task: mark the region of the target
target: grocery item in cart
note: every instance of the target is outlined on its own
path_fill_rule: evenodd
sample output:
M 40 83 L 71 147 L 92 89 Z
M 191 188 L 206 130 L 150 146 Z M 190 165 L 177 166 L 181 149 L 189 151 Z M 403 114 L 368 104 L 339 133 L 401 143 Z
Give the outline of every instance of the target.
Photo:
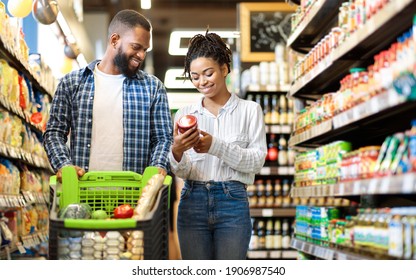
M 137 206 L 134 211 L 134 215 L 133 218 L 140 220 L 145 218 L 150 212 L 154 206 L 156 197 L 163 184 L 164 176 L 160 174 L 156 174 L 151 177 L 147 184 L 143 189 L 140 197 L 138 201 Z

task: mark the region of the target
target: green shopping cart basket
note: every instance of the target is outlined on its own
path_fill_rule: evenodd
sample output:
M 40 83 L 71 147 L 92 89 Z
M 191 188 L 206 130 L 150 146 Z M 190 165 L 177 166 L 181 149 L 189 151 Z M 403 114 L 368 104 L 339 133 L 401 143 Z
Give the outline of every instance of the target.
M 121 219 L 96 219 L 60 218 L 58 212 L 70 205 L 87 206 L 90 211 L 105 210 L 108 216 L 112 218 L 114 209 L 119 205 L 128 204 L 135 208 L 140 197 L 142 191 L 152 176 L 158 173 L 158 169 L 154 167 L 147 167 L 142 175 L 134 172 L 126 171 L 107 172 L 101 171 L 88 172 L 79 179 L 73 167 L 64 167 L 62 171 L 62 184 L 57 184 L 55 175 L 50 178 L 52 197 L 50 214 L 49 237 L 49 259 L 147 259 L 168 259 L 169 204 L 172 179 L 169 175 L 165 177 L 162 188 L 158 192 L 154 205 L 150 213 L 141 220 L 137 220 L 133 218 Z

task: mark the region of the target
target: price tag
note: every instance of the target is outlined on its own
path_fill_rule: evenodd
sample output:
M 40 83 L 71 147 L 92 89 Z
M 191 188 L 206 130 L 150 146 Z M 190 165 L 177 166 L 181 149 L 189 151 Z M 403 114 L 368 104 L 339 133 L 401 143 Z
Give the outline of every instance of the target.
M 273 259 L 278 259 L 282 258 L 282 252 L 280 251 L 271 251 L 270 254 L 270 258 Z
M 348 260 L 347 255 L 343 253 L 338 253 L 337 255 L 337 259 L 340 260 Z
M 17 250 L 18 248 L 19 253 L 24 254 L 26 253 L 26 251 L 24 247 L 21 242 L 16 242 Z
M 414 174 L 410 173 L 409 174 L 405 174 L 403 177 L 402 190 L 403 193 L 412 193 L 414 190 Z
M 345 187 L 344 183 L 340 183 L 339 186 L 339 192 L 336 194 L 342 195 L 345 193 L 344 189 Z
M 325 259 L 328 260 L 333 260 L 334 258 L 334 251 L 327 249 L 326 250 L 325 255 Z
M 261 175 L 270 175 L 271 173 L 271 168 L 269 167 L 263 167 L 260 172 Z
M 278 170 L 278 174 L 281 175 L 288 175 L 288 167 L 279 167 Z
M 372 98 L 370 100 L 370 105 L 369 107 L 371 108 L 371 112 L 374 113 L 378 112 L 379 110 L 378 98 L 376 97 Z
M 267 208 L 263 209 L 262 210 L 262 216 L 265 217 L 272 217 L 273 215 L 273 209 Z
M 273 125 L 270 127 L 271 133 L 276 133 L 274 134 L 278 133 L 281 133 L 281 127 L 278 125 Z
M 287 125 L 283 125 L 281 128 L 281 132 L 284 133 L 288 133 L 288 135 L 291 131 L 291 127 Z
M 355 181 L 353 185 L 353 194 L 360 194 L 360 183 L 359 181 Z
M 371 179 L 369 183 L 368 189 L 368 193 L 371 194 L 375 194 L 377 189 L 377 184 L 378 180 L 376 179 Z
M 390 178 L 388 177 L 386 177 L 381 179 L 380 189 L 380 193 L 384 194 L 389 192 L 390 186 Z
M 249 86 L 249 90 L 252 91 L 260 91 L 260 85 L 256 84 L 250 84 Z
M 267 86 L 266 84 L 266 91 L 274 92 L 278 91 L 277 86 L 277 85 L 268 84 Z

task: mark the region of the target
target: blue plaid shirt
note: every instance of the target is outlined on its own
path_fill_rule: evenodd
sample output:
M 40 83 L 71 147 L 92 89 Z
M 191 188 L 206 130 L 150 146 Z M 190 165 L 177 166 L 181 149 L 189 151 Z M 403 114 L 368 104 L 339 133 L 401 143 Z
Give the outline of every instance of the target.
M 124 79 L 123 87 L 123 170 L 132 171 L 142 174 L 146 166 L 157 166 L 168 170 L 168 154 L 172 141 L 172 121 L 165 87 L 159 79 L 140 70 L 135 77 Z M 98 60 L 79 70 L 74 71 L 63 77 L 58 86 L 53 99 L 43 143 L 51 165 L 55 172 L 66 165 L 78 165 L 88 172 L 91 142 L 94 93 L 94 76 L 93 71 Z M 69 132 L 71 136 L 69 150 L 67 143 Z

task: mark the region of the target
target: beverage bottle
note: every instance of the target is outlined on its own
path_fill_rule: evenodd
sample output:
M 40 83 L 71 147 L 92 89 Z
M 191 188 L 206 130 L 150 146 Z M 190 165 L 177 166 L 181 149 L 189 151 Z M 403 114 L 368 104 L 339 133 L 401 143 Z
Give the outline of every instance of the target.
M 270 179 L 269 178 L 266 182 L 265 191 L 266 201 L 265 206 L 268 207 L 273 207 L 274 202 L 273 187 L 272 180 Z
M 274 185 L 274 207 L 279 208 L 277 207 L 282 207 L 283 200 L 282 193 L 282 188 L 281 183 L 279 179 L 276 179 Z
M 249 250 L 257 250 L 258 248 L 258 240 L 257 225 L 257 221 L 254 219 L 252 219 L 252 232 L 249 244 Z
M 272 219 L 268 219 L 266 225 L 266 231 L 265 236 L 266 234 L 265 241 L 265 248 L 268 249 L 273 249 L 274 247 L 273 240 L 274 242 L 273 221 Z
M 258 249 L 265 249 L 266 241 L 266 236 L 265 225 L 263 220 L 259 220 L 257 225 L 258 243 Z
M 287 123 L 287 100 L 286 98 L 282 93 L 279 98 L 279 124 L 282 125 L 286 125 Z
M 290 232 L 289 223 L 288 219 L 284 219 L 283 221 L 282 228 L 282 247 L 283 249 L 287 249 L 290 248 Z
M 273 125 L 279 124 L 280 119 L 279 114 L 279 106 L 276 93 L 275 95 L 272 95 L 271 107 L 271 124 L 275 124 Z
M 290 188 L 289 181 L 286 179 L 283 180 L 282 191 L 283 202 L 282 205 L 284 207 L 289 207 L 291 205 Z
M 283 134 L 281 134 L 279 139 L 278 146 L 278 151 L 279 149 L 278 156 L 278 162 L 279 166 L 287 166 L 288 162 L 287 145 L 287 141 Z
M 282 247 L 282 236 L 281 225 L 281 221 L 278 219 L 277 218 L 274 222 L 274 226 L 273 241 L 273 248 L 276 249 L 281 249 Z
M 257 189 L 257 206 L 260 207 L 264 207 L 266 202 L 265 189 L 264 181 L 262 180 L 258 180 Z
M 271 118 L 272 116 L 272 111 L 271 106 L 269 100 L 269 95 L 265 94 L 263 100 L 264 106 L 263 110 L 264 114 L 264 120 L 265 124 L 271 124 L 272 120 Z
M 268 145 L 268 149 L 266 159 L 267 161 L 272 163 L 276 163 L 278 159 L 278 146 L 277 142 L 276 135 L 272 133 L 270 136 Z

